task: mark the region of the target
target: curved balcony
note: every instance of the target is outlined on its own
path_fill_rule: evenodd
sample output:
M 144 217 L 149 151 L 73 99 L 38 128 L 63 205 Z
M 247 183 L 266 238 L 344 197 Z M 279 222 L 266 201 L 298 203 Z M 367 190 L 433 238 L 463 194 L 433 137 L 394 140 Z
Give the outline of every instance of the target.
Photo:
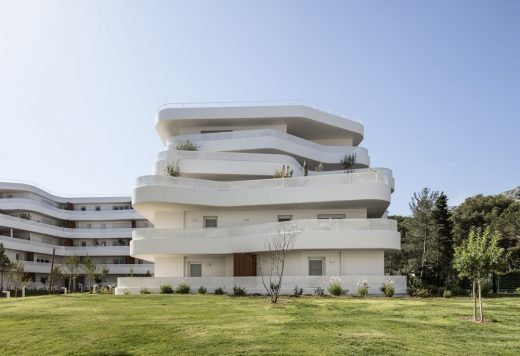
M 168 164 L 179 160 L 183 176 L 194 177 L 201 177 L 201 176 L 214 178 L 233 177 L 239 177 L 242 179 L 249 177 L 257 178 L 272 177 L 275 170 L 280 170 L 283 165 L 292 167 L 295 176 L 304 176 L 302 165 L 291 156 L 278 154 L 262 154 L 248 153 L 226 152 L 192 151 L 175 151 L 163 151 L 158 155 L 158 159 L 155 164 L 155 175 L 163 175 Z
M 288 132 L 307 139 L 316 139 L 324 137 L 338 139 L 351 139 L 354 145 L 358 145 L 363 138 L 364 127 L 360 122 L 307 105 L 299 103 L 242 102 L 242 103 L 186 103 L 174 105 L 170 104 L 162 107 L 157 114 L 155 127 L 164 143 L 168 138 L 179 134 L 179 129 L 188 127 L 197 128 L 207 126 L 232 127 L 238 125 L 250 126 L 261 125 L 282 125 L 286 127 Z
M 50 193 L 48 191 L 34 183 L 17 180 L 2 180 L 0 183 L 0 191 L 12 191 L 16 193 L 27 193 L 38 196 L 39 199 L 43 198 L 48 200 L 50 204 L 59 203 L 64 204 L 68 203 L 79 204 L 95 204 L 112 203 L 117 204 L 128 203 L 130 199 L 128 196 L 109 195 L 101 194 L 103 195 L 89 195 L 83 196 L 79 195 L 71 197 L 58 195 Z
M 389 170 L 357 172 L 356 173 L 323 175 L 315 176 L 223 182 L 177 177 L 161 176 L 146 176 L 138 178 L 137 185 L 133 194 L 133 203 L 143 215 L 153 220 L 153 212 L 160 208 L 167 210 L 167 205 L 191 205 L 221 207 L 266 207 L 282 206 L 291 207 L 296 206 L 303 207 L 307 205 L 316 208 L 367 208 L 368 217 L 381 217 L 390 203 L 393 179 Z
M 109 274 L 148 274 L 146 273 L 153 274 L 154 272 L 154 265 L 149 263 L 145 264 L 99 264 L 100 266 L 107 267 L 109 271 L 108 275 Z M 25 272 L 32 273 L 50 273 L 51 263 L 46 263 L 31 261 L 21 261 L 25 267 Z M 60 264 L 55 264 L 55 266 L 60 266 Z
M 339 167 L 341 159 L 347 154 L 356 154 L 356 166 L 361 167 L 368 167 L 370 164 L 370 159 L 366 148 L 357 146 L 331 146 L 319 144 L 275 129 L 260 129 L 258 130 L 245 130 L 229 132 L 198 134 L 181 135 L 173 137 L 167 140 L 166 144 L 170 150 L 175 149 L 178 142 L 189 140 L 199 145 L 201 151 L 211 151 L 215 152 L 226 151 L 241 151 L 273 153 L 279 152 L 291 155 L 298 161 L 309 160 L 322 163 L 336 165 Z
M 129 238 L 131 235 L 132 228 L 104 229 L 94 229 L 72 228 L 65 228 L 30 220 L 24 219 L 3 214 L 0 214 L 0 226 L 4 226 L 10 228 L 30 231 L 52 236 L 72 239 L 79 238 Z
M 62 246 L 15 238 L 4 236 L 0 236 L 0 240 L 6 249 L 10 249 L 14 250 L 52 255 L 54 249 L 57 256 L 68 256 L 72 255 L 85 256 L 129 256 L 129 246 Z
M 0 198 L 0 210 L 20 210 L 37 212 L 49 216 L 64 220 L 81 221 L 97 221 L 120 220 L 140 220 L 142 218 L 138 212 L 132 209 L 124 210 L 112 210 L 90 211 L 63 210 L 50 205 L 36 199 L 26 198 Z
M 287 226 L 288 230 L 297 231 L 297 235 L 294 250 L 304 250 L 315 249 L 319 250 L 336 249 L 363 249 L 400 250 L 400 235 L 397 229 L 397 221 L 386 219 L 353 219 L 331 220 L 306 219 L 292 221 L 288 223 L 274 223 L 228 228 L 200 229 L 136 229 L 133 233 L 133 238 L 130 245 L 130 253 L 134 257 L 150 260 L 154 260 L 154 255 L 183 254 L 218 254 L 259 252 L 266 251 L 265 243 L 266 239 L 277 234 L 281 225 Z

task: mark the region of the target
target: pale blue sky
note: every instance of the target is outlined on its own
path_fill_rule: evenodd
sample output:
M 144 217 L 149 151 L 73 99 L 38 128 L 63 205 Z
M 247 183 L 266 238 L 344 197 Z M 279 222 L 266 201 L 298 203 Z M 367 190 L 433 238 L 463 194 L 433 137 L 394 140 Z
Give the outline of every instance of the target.
M 136 176 L 150 174 L 161 143 L 153 128 L 155 109 L 166 102 L 269 100 L 303 100 L 361 120 L 365 126 L 365 141 L 361 144 L 369 149 L 373 165 L 393 168 L 397 186 L 389 212 L 407 214 L 410 195 L 425 186 L 446 192 L 454 204 L 475 193 L 494 194 L 520 185 L 520 2 L 513 0 L 481 1 L 209 1 L 205 2 L 125 1 L 0 1 L 0 178 L 30 180 L 60 194 L 120 193 L 130 195 Z

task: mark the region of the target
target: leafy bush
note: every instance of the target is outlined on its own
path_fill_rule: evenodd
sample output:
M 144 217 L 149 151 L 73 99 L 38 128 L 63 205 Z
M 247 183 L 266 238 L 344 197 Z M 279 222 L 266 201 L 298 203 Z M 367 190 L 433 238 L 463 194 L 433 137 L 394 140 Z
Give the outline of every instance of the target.
M 469 294 L 468 290 L 458 287 L 454 287 L 456 288 L 452 288 L 451 291 L 453 296 L 468 296 Z
M 431 290 L 425 287 L 418 287 L 415 291 L 415 296 L 419 298 L 427 298 L 432 297 L 432 293 Z
M 324 289 L 320 287 L 316 287 L 318 288 L 314 289 L 314 295 L 319 296 L 324 296 Z
M 246 289 L 235 285 L 233 288 L 233 294 L 236 296 L 245 296 L 247 294 Z
M 516 292 L 520 294 L 520 287 L 518 287 L 517 289 L 516 287 Z
M 140 291 L 140 292 L 142 295 L 147 294 L 151 294 L 150 290 L 148 288 L 144 287 L 142 287 Z
M 328 288 L 327 286 L 327 288 L 330 294 L 336 296 L 340 296 L 347 293 L 348 291 L 343 289 L 342 287 L 341 280 L 339 277 L 334 277 L 329 280 Z
M 168 163 L 165 169 L 166 174 L 169 176 L 176 177 L 180 177 L 181 173 L 181 169 L 180 164 L 178 159 L 177 161 Z
M 160 293 L 165 294 L 170 294 L 174 293 L 172 286 L 167 284 L 168 285 L 161 285 L 160 288 Z
M 367 282 L 366 280 L 362 280 L 364 281 L 358 283 L 358 288 L 357 292 L 359 297 L 366 298 L 368 295 L 368 291 L 369 287 Z
M 395 289 L 393 281 L 390 279 L 386 281 L 385 281 L 380 289 L 384 294 L 387 297 L 392 298 L 395 293 Z
M 129 289 L 125 289 L 123 293 L 125 294 L 123 295 L 128 295 L 131 293 L 127 290 Z
M 225 293 L 224 288 L 220 287 L 218 287 L 219 288 L 216 288 L 214 293 L 216 294 L 214 295 L 224 295 Z
M 446 298 L 451 298 L 452 296 L 452 291 L 449 289 L 445 288 L 443 292 L 443 297 Z
M 189 294 L 190 292 L 190 286 L 189 284 L 185 282 L 181 282 L 177 287 L 175 291 L 175 293 L 180 294 Z
M 200 147 L 200 146 L 195 144 L 189 140 L 185 140 L 187 141 L 179 141 L 176 146 L 176 150 L 185 151 L 198 151 Z
M 298 285 L 296 285 L 293 290 L 293 296 L 301 296 L 303 293 L 303 288 L 299 288 Z
M 203 286 L 201 286 L 200 288 L 199 286 L 198 293 L 201 294 L 205 294 L 207 293 L 207 289 Z

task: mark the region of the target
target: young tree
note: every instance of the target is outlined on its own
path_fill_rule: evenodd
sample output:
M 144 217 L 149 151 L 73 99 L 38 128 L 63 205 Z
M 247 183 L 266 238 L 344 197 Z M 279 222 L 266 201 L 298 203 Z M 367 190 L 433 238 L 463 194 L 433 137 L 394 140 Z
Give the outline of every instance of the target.
M 15 291 L 15 297 L 19 296 L 18 295 L 18 290 L 22 287 L 24 283 L 30 282 L 30 278 L 28 278 L 25 274 L 25 266 L 22 262 L 18 261 L 14 261 L 13 263 L 12 261 L 10 272 L 9 271 L 11 285 L 14 287 Z
M 436 191 L 432 191 L 428 188 L 424 188 L 418 193 L 414 193 L 411 201 L 409 205 L 412 213 L 412 217 L 409 221 L 410 235 L 414 250 L 415 264 L 419 270 L 420 281 L 423 282 L 426 273 L 431 280 L 432 265 L 431 263 L 434 259 L 435 250 L 434 246 L 435 242 L 435 227 L 432 212 L 435 202 L 440 194 Z
M 287 222 L 279 223 L 277 233 L 266 239 L 265 246 L 267 252 L 259 256 L 258 261 L 258 267 L 262 282 L 270 298 L 271 303 L 277 303 L 278 298 L 282 284 L 286 258 L 289 252 L 293 249 L 297 236 L 300 231 L 298 225 L 289 221 Z M 267 275 L 264 275 L 264 264 L 267 269 Z M 268 276 L 268 283 L 265 281 Z
M 100 267 L 100 273 L 99 271 L 98 275 L 101 281 L 101 284 L 104 284 L 105 282 L 106 277 L 109 273 L 110 271 L 108 267 L 109 266 L 103 265 L 105 266 Z
M 5 253 L 5 249 L 2 243 L 0 243 L 0 293 L 4 288 L 4 273 L 8 272 L 10 271 L 11 263 L 10 259 L 8 257 Z
M 98 271 L 98 267 L 88 256 L 84 259 L 83 264 L 83 269 L 88 281 L 88 284 L 90 293 L 92 293 L 92 288 L 95 277 L 99 272 Z
M 467 239 L 463 240 L 461 244 L 455 247 L 454 260 L 454 266 L 459 272 L 459 277 L 468 278 L 472 281 L 473 311 L 473 319 L 477 322 L 476 307 L 476 288 L 478 285 L 478 293 L 480 316 L 480 322 L 484 321 L 483 313 L 482 290 L 482 284 L 488 279 L 490 274 L 499 268 L 503 261 L 503 257 L 504 249 L 498 246 L 500 235 L 496 232 L 492 233 L 489 226 L 483 233 L 481 227 L 471 228 Z
M 73 255 L 64 258 L 62 262 L 61 268 L 64 276 L 68 277 L 68 291 L 71 291 L 71 288 L 73 284 L 73 279 L 74 281 L 77 277 L 79 273 L 79 269 L 81 261 L 79 256 Z
M 49 276 L 47 279 L 49 291 L 50 293 L 54 294 L 55 291 L 57 287 L 58 283 L 59 280 L 62 275 L 62 273 L 59 266 L 54 266 L 51 271 L 50 270 Z

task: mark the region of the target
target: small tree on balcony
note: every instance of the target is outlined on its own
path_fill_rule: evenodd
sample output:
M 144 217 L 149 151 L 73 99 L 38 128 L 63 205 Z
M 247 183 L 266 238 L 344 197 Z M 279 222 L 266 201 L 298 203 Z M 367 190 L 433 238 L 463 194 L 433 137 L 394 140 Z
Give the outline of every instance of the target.
M 286 257 L 293 248 L 297 237 L 300 231 L 298 225 L 290 222 L 283 222 L 278 225 L 277 233 L 266 239 L 265 246 L 267 252 L 259 256 L 258 263 L 258 269 L 265 289 L 270 298 L 271 303 L 276 303 L 281 289 L 285 266 Z
M 166 165 L 165 171 L 168 176 L 177 177 L 179 177 L 181 174 L 180 160 L 176 160 L 175 162 L 168 162 L 167 167 Z
M 352 154 L 346 154 L 340 163 L 342 164 L 344 168 L 346 173 L 350 173 L 352 170 L 356 161 L 356 154 L 354 153 Z
M 183 151 L 198 151 L 200 147 L 198 146 L 200 145 L 195 144 L 189 140 L 185 140 L 187 141 L 179 141 L 176 145 L 176 150 Z

